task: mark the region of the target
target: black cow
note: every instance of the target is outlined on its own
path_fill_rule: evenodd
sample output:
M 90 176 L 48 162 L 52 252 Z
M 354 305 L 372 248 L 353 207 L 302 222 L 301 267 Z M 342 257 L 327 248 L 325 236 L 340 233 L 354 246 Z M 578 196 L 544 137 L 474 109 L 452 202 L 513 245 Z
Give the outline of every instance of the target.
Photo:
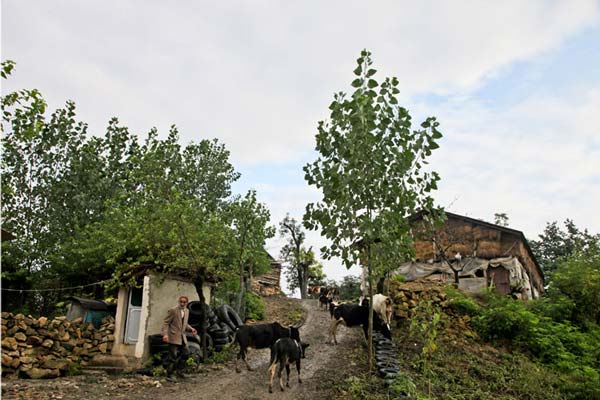
M 288 329 L 282 326 L 277 322 L 268 324 L 246 325 L 241 326 L 236 332 L 235 337 L 235 341 L 240 347 L 235 364 L 236 372 L 241 372 L 238 363 L 241 357 L 244 361 L 248 370 L 253 371 L 246 359 L 246 352 L 248 348 L 262 349 L 271 347 L 279 338 L 291 338 L 300 342 L 299 327 L 291 326 Z
M 341 304 L 333 309 L 333 316 L 334 320 L 331 325 L 329 333 L 329 342 L 333 336 L 333 343 L 337 345 L 337 340 L 335 335 L 338 324 L 344 324 L 348 327 L 352 327 L 362 325 L 366 339 L 368 336 L 368 322 L 369 308 L 366 306 L 355 304 Z M 373 316 L 373 329 L 380 332 L 389 339 L 391 339 L 391 335 L 390 326 L 382 321 L 382 320 L 374 311 Z
M 282 372 L 285 365 L 287 376 L 286 386 L 289 387 L 290 368 L 290 364 L 295 362 L 298 375 L 298 383 L 302 383 L 300 375 L 300 367 L 301 359 L 305 357 L 305 349 L 310 345 L 290 338 L 282 338 L 277 340 L 271 348 L 271 352 L 269 372 L 270 371 L 269 392 L 272 393 L 273 380 L 275 375 L 276 369 L 278 374 L 280 389 L 284 391 L 282 380 Z
M 319 296 L 319 308 L 323 308 L 323 307 L 327 310 L 328 307 L 331 302 L 333 301 L 331 296 L 332 295 L 328 294 L 323 295 L 323 294 Z

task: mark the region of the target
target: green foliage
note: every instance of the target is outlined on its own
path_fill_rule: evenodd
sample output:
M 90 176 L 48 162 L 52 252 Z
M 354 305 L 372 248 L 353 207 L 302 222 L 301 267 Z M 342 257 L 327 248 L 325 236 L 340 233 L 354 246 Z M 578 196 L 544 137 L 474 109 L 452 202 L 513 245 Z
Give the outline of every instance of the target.
M 161 365 L 154 367 L 151 370 L 151 372 L 153 377 L 159 377 L 166 376 L 166 369 Z
M 315 147 L 319 155 L 315 161 L 304 166 L 306 181 L 322 191 L 322 201 L 307 204 L 304 220 L 305 228 L 313 230 L 320 229 L 321 235 L 329 240 L 330 244 L 320 249 L 324 259 L 339 257 L 347 268 L 360 262 L 366 268 L 370 295 L 372 295 L 374 280 L 394 268 L 412 252 L 410 217 L 418 210 L 430 210 L 434 208 L 431 192 L 437 189 L 438 174 L 425 168 L 428 158 L 438 146 L 438 140 L 442 138 L 438 123 L 434 117 L 427 118 L 417 129 L 412 129 L 412 121 L 408 110 L 398 105 L 398 78 L 386 78 L 380 83 L 375 80 L 376 70 L 372 68 L 371 53 L 364 49 L 357 61 L 358 67 L 353 71 L 356 77 L 350 85 L 356 90 L 349 96 L 342 92 L 336 94 L 329 108 L 331 112 L 329 121 L 319 121 Z M 368 363 L 372 362 L 372 301 L 369 316 Z
M 289 312 L 288 313 L 287 317 L 291 324 L 297 324 L 301 322 L 303 318 L 304 312 L 304 308 L 301 306 L 297 306 L 295 309 Z
M 576 227 L 572 220 L 566 219 L 564 222 L 564 230 L 560 227 L 556 221 L 547 224 L 543 233 L 539 235 L 539 240 L 534 240 L 530 241 L 531 248 L 539 263 L 540 263 L 546 279 L 546 283 L 550 283 L 553 279 L 553 274 L 559 266 L 561 262 L 574 253 L 581 250 L 585 250 L 588 246 L 593 245 L 598 246 L 600 242 L 600 234 L 592 235 L 585 228 L 583 231 Z
M 258 295 L 252 292 L 248 292 L 246 296 L 246 314 L 247 318 L 250 318 L 254 320 L 263 320 L 266 315 L 266 308 L 263 299 Z
M 586 248 L 578 249 L 560 263 L 555 271 L 552 281 L 552 286 L 553 290 L 563 295 L 572 302 L 571 315 L 572 321 L 578 324 L 583 325 L 590 323 L 600 324 L 600 240 L 589 244 Z M 562 303 L 567 303 L 566 299 Z
M 586 398 L 595 398 L 600 395 L 600 328 L 594 324 L 589 324 L 586 332 L 572 325 L 567 321 L 559 322 L 539 312 L 554 311 L 545 303 L 531 303 L 531 305 L 502 296 L 490 296 L 488 306 L 481 309 L 481 314 L 473 319 L 473 324 L 481 337 L 489 341 L 506 343 L 517 349 L 532 355 L 536 359 L 563 373 L 566 377 L 560 382 L 569 387 L 569 391 L 577 393 Z
M 210 356 L 205 359 L 204 364 L 221 364 L 225 363 L 229 361 L 233 358 L 234 354 L 231 344 L 229 344 L 224 346 L 221 352 L 213 351 Z
M 417 395 L 417 388 L 414 382 L 407 377 L 403 374 L 398 374 L 390 386 L 390 390 L 395 393 L 404 396 L 409 397 L 413 397 Z
M 149 271 L 164 273 L 174 272 L 201 280 L 208 276 L 225 280 L 263 271 L 270 265 L 264 249 L 264 240 L 274 234 L 274 229 L 268 226 L 269 211 L 257 201 L 255 192 L 231 198 L 231 184 L 240 177 L 230 163 L 228 150 L 216 140 L 202 140 L 182 147 L 177 129 L 173 126 L 163 140 L 155 128 L 141 141 L 113 117 L 102 136 L 89 136 L 86 124 L 76 120 L 75 104 L 71 102 L 49 115 L 43 98 L 37 90 L 23 90 L 2 96 L 3 117 L 2 204 L 3 228 L 12 232 L 16 239 L 2 244 L 2 287 L 23 290 L 84 285 L 113 278 L 109 289 L 123 284 L 138 285 L 141 277 Z M 2 307 L 49 315 L 60 298 L 70 294 L 98 298 L 107 297 L 102 287 L 96 286 L 69 292 L 45 292 L 41 297 L 18 292 L 3 294 Z M 2 78 L 9 75 L 15 63 L 2 62 Z M 232 271 L 231 266 L 239 266 L 243 271 Z
M 360 297 L 361 293 L 360 286 L 361 282 L 359 277 L 351 275 L 348 275 L 343 277 L 341 282 L 339 286 L 340 296 L 340 300 L 355 300 Z
M 80 363 L 76 362 L 77 363 L 71 363 L 65 373 L 66 376 L 73 376 L 82 375 L 83 372 L 82 367 Z
M 466 293 L 453 287 L 447 287 L 446 292 L 448 299 L 449 303 L 449 307 L 459 314 L 463 315 L 476 316 L 480 314 L 481 310 L 481 306 L 471 297 Z
M 440 324 L 441 310 L 429 300 L 422 300 L 413 311 L 413 316 L 411 319 L 409 331 L 411 336 L 421 342 L 421 358 L 419 362 L 420 369 L 427 375 L 429 372 L 429 366 L 432 355 L 437 351 L 437 345 L 438 325 Z
M 186 360 L 185 365 L 185 372 L 190 373 L 194 373 L 198 371 L 199 365 L 192 357 L 190 357 Z
M 433 150 L 438 147 L 437 141 L 442 137 L 435 118 L 429 118 L 420 125 L 422 129 L 412 130 L 412 121 L 407 109 L 399 106 L 396 96 L 399 92 L 397 78 L 386 78 L 380 84 L 374 78 L 375 70 L 371 68 L 371 54 L 363 49 L 358 60 L 358 66 L 354 72 L 357 77 L 351 84 L 356 89 L 350 97 L 341 92 L 334 95 L 334 100 L 330 106 L 330 121 L 319 121 L 316 148 L 319 153 L 317 160 L 304 166 L 305 178 L 309 184 L 321 189 L 324 195 L 321 202 L 308 204 L 304 220 L 305 226 L 310 229 L 321 229 L 321 233 L 331 241 L 331 245 L 324 247 L 321 253 L 327 258 L 339 256 L 348 268 L 360 260 L 362 250 L 378 241 L 379 251 L 386 254 L 380 260 L 392 263 L 397 257 L 389 257 L 397 254 L 401 259 L 409 250 L 410 241 L 405 240 L 409 232 L 408 216 L 414 213 L 417 208 L 428 209 L 433 208 L 433 200 L 428 194 L 437 188 L 438 174 L 426 170 L 422 167 Z M 355 244 L 363 242 L 362 247 Z
M 280 255 L 285 264 L 285 272 L 288 282 L 288 288 L 291 290 L 300 289 L 301 298 L 307 298 L 307 290 L 309 283 L 314 284 L 319 281 L 324 279 L 325 275 L 322 271 L 322 265 L 319 264 L 312 249 L 312 245 L 309 249 L 304 248 L 305 234 L 300 223 L 288 215 L 279 224 L 280 237 L 287 239 L 287 243 L 281 249 Z

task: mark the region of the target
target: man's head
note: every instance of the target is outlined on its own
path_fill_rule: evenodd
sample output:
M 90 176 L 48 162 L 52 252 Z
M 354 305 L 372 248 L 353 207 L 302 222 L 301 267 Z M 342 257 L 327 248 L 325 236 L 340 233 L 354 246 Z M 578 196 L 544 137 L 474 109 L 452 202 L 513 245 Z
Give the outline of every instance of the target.
M 180 296 L 178 301 L 179 307 L 184 308 L 186 308 L 187 304 L 188 304 L 189 300 L 187 296 Z

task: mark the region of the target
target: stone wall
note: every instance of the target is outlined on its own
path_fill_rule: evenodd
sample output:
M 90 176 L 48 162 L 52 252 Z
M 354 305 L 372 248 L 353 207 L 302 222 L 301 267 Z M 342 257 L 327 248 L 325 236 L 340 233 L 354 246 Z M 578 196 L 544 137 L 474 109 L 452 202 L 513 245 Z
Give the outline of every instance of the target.
M 52 320 L 45 317 L 35 318 L 21 314 L 14 315 L 3 311 L 1 316 L 2 346 L 2 376 L 14 374 L 26 378 L 52 378 L 66 374 L 73 365 L 78 364 L 84 367 L 97 355 L 110 353 L 114 342 L 114 318 L 110 315 L 104 319 L 100 328 L 96 329 L 91 323 L 83 323 L 81 318 L 69 321 L 64 317 L 58 317 Z
M 394 318 L 398 320 L 411 317 L 413 309 L 417 307 L 421 301 L 431 301 L 433 304 L 445 309 L 449 305 L 446 293 L 444 287 L 441 283 L 430 281 L 419 281 L 402 283 L 391 281 L 389 288 L 389 294 L 394 303 Z

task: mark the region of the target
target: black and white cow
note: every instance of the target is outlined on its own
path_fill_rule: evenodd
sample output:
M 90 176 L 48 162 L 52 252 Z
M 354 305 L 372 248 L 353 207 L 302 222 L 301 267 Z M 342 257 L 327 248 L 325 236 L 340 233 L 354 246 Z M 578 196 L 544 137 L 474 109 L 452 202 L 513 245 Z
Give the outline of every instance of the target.
M 271 348 L 271 352 L 269 372 L 270 373 L 269 392 L 272 393 L 273 380 L 277 369 L 277 372 L 281 391 L 284 391 L 282 379 L 282 373 L 284 366 L 286 370 L 287 376 L 286 386 L 289 387 L 290 368 L 290 364 L 295 363 L 298 375 L 298 383 L 302 383 L 300 372 L 301 359 L 305 357 L 305 349 L 310 345 L 290 338 L 282 338 L 277 340 Z
M 260 349 L 269 348 L 280 338 L 291 338 L 300 342 L 299 326 L 291 326 L 288 328 L 284 327 L 277 322 L 274 322 L 269 324 L 243 325 L 236 331 L 234 343 L 238 343 L 240 347 L 235 364 L 236 372 L 241 372 L 238 363 L 240 358 L 244 360 L 248 370 L 253 371 L 246 359 L 246 353 L 248 348 Z
M 366 338 L 368 338 L 368 325 L 369 307 L 367 306 L 355 304 L 341 304 L 333 309 L 333 320 L 330 327 L 329 334 L 329 342 L 331 342 L 331 338 L 333 338 L 333 343 L 337 345 L 337 340 L 335 335 L 338 325 L 343 324 L 349 327 L 362 326 Z M 391 339 L 390 325 L 386 324 L 374 311 L 373 316 L 373 329 L 382 333 L 387 338 Z

